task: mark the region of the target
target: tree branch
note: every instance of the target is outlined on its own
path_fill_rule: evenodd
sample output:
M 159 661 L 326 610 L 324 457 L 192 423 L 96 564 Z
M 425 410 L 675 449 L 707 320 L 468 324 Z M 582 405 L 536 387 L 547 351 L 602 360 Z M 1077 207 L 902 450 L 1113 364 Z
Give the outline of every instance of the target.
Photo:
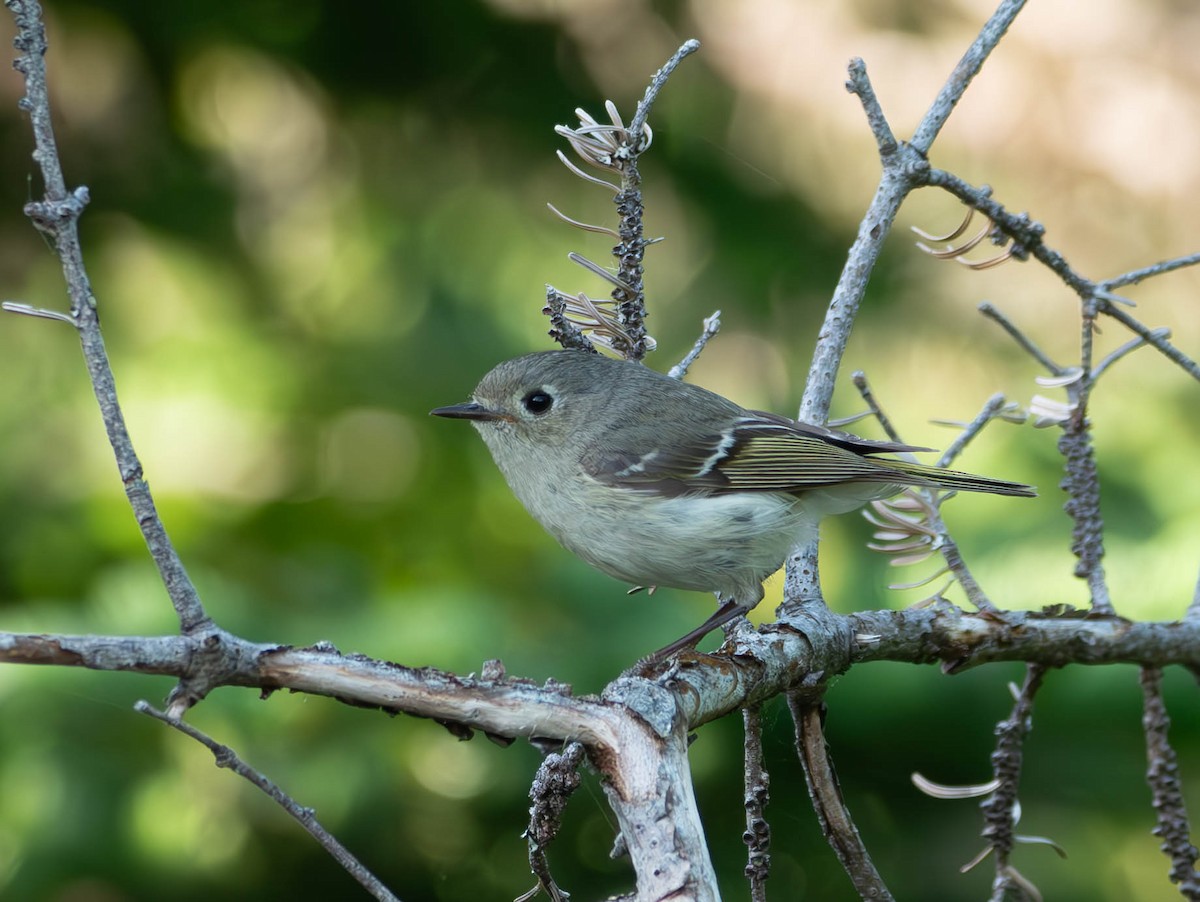
M 44 201 L 27 203 L 25 211 L 38 229 L 49 236 L 60 259 L 71 301 L 70 317 L 79 334 L 85 362 L 126 494 L 140 529 L 179 618 L 183 633 L 200 632 L 211 626 L 198 595 L 162 523 L 125 424 L 96 311 L 96 303 L 85 268 L 76 224 L 89 198 L 85 186 L 68 193 L 58 156 L 51 120 L 44 57 L 47 46 L 40 5 L 34 0 L 6 0 L 5 6 L 12 12 L 19 33 L 14 43 L 20 53 L 13 66 L 24 76 L 26 94 L 19 105 L 30 114 L 36 149 L 32 155 L 42 173 L 46 194 Z M 189 687 L 183 692 L 195 699 L 203 696 L 203 687 Z
M 204 745 L 214 755 L 216 766 L 230 770 L 248 781 L 274 801 L 292 817 L 353 877 L 375 898 L 387 902 L 398 902 L 397 897 L 333 836 L 318 822 L 312 809 L 301 806 L 277 785 L 263 774 L 247 765 L 230 747 L 219 743 L 198 729 L 174 716 L 156 709 L 144 700 L 134 705 L 135 710 L 159 720 L 176 730 Z
M 763 812 L 769 800 L 769 777 L 763 761 L 761 712 L 759 706 L 749 706 L 743 709 L 744 743 L 744 804 L 746 824 L 743 840 L 749 850 L 745 873 L 749 883 L 751 902 L 766 902 L 765 884 L 770 872 L 770 826 Z
M 813 704 L 805 701 L 796 693 L 788 693 L 788 705 L 794 721 L 797 751 L 803 766 L 811 800 L 826 839 L 834 850 L 861 898 L 887 902 L 893 898 L 871 860 L 844 801 L 826 744 L 822 725 L 824 707 L 822 703 Z
M 1170 721 L 1162 695 L 1162 670 L 1153 666 L 1141 669 L 1140 680 L 1143 691 L 1144 711 L 1142 720 L 1146 741 L 1148 768 L 1146 779 L 1152 790 L 1157 824 L 1152 832 L 1162 840 L 1160 848 L 1171 861 L 1169 878 L 1185 899 L 1200 899 L 1200 876 L 1195 867 L 1200 854 L 1190 839 L 1190 825 L 1185 804 L 1177 757 L 1168 739 Z

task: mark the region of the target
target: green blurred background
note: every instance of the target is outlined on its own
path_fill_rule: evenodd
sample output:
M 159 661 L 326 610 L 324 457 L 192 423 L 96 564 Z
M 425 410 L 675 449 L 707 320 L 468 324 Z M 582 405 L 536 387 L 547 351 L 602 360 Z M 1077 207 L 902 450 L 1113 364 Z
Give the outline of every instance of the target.
M 302 645 L 327 639 L 343 650 L 468 673 L 498 656 L 512 673 L 595 692 L 631 662 L 697 623 L 712 602 L 694 592 L 635 596 L 560 550 L 518 507 L 469 428 L 427 417 L 430 407 L 462 400 L 497 360 L 545 347 L 544 283 L 603 295 L 603 288 L 564 258 L 573 249 L 604 262 L 608 242 L 556 223 L 546 201 L 585 221 L 613 221 L 603 192 L 572 177 L 555 161 L 553 125 L 613 98 L 628 116 L 650 73 L 688 36 L 705 44 L 673 77 L 654 114 L 655 145 L 644 161 L 647 231 L 669 239 L 649 251 L 646 273 L 658 368 L 676 362 L 717 307 L 725 325 L 691 377 L 748 405 L 794 411 L 825 304 L 878 174 L 873 141 L 843 83 L 847 58 L 863 55 L 898 134 L 907 134 L 991 8 L 984 2 L 626 0 L 336 4 L 319 0 L 51 3 L 49 68 L 67 181 L 92 189 L 81 233 L 125 412 L 165 521 L 217 622 L 249 639 Z M 0 670 L 0 897 L 61 901 L 352 898 L 358 889 L 292 822 L 193 743 L 130 710 L 136 698 L 162 699 L 167 679 L 12 666 Z M 932 158 L 1047 223 L 1049 240 L 1094 279 L 1195 249 L 1200 215 L 1200 72 L 1193 59 L 1200 14 L 1188 5 L 1117 0 L 1088 11 L 1061 0 L 1029 8 L 953 116 Z M 189 717 L 289 789 L 405 900 L 511 899 L 530 886 L 522 838 L 536 751 L 457 741 L 433 723 L 351 709 L 325 699 L 221 689 Z M 0 335 L 0 629 L 149 635 L 174 632 L 174 618 L 125 503 L 72 333 L 53 322 L 6 316 Z M 858 411 L 848 372 L 864 368 L 907 441 L 940 447 L 954 435 L 929 419 L 969 419 L 994 390 L 1025 404 L 1038 392 L 1036 367 L 973 310 L 984 297 L 1001 306 L 1064 363 L 1078 353 L 1076 300 L 1037 266 L 1012 264 L 978 274 L 919 254 L 907 227 L 949 231 L 962 208 L 932 191 L 912 199 L 887 246 L 849 350 L 835 415 Z M 956 871 L 981 848 L 975 803 L 931 801 L 910 786 L 913 770 L 944 784 L 987 780 L 994 722 L 1007 713 L 1018 664 L 944 677 L 932 668 L 874 664 L 841 677 L 830 692 L 829 738 L 846 795 L 879 866 L 900 898 L 984 898 L 991 875 Z M 1072 856 L 1064 863 L 1042 846 L 1019 849 L 1014 863 L 1052 899 L 1169 899 L 1148 800 L 1134 667 L 1055 672 L 1039 698 L 1025 766 L 1023 831 L 1054 837 Z M 1196 386 L 1154 352 L 1140 351 L 1105 378 L 1094 404 L 1115 605 L 1130 618 L 1176 618 L 1190 600 L 1199 561 Z M 1072 569 L 1053 430 L 995 425 L 967 451 L 962 467 L 1041 486 L 1040 499 L 960 498 L 946 513 L 976 574 L 1001 607 L 1086 602 Z M 57 261 L 19 211 L 40 189 L 15 73 L 0 80 L 0 296 L 45 307 L 66 305 Z M 792 755 L 786 710 L 767 706 L 775 898 L 842 899 L 852 896 L 816 826 Z M 703 728 L 691 752 L 700 803 L 726 898 L 744 898 L 739 719 Z M 863 546 L 869 526 L 853 515 L 826 524 L 822 566 L 829 602 L 841 611 L 912 604 L 928 593 L 886 589 L 929 573 L 930 564 L 897 571 Z M 607 859 L 614 828 L 595 777 L 589 777 L 550 856 L 559 883 L 585 900 L 632 886 L 627 865 Z M 1129 290 L 1149 325 L 1168 325 L 1185 351 L 1200 350 L 1199 278 L 1186 272 Z M 1200 780 L 1198 706 L 1191 678 L 1171 671 L 1166 682 L 1185 779 Z M 1128 337 L 1109 324 L 1098 340 L 1108 350 Z M 769 617 L 781 590 L 777 577 L 757 617 Z

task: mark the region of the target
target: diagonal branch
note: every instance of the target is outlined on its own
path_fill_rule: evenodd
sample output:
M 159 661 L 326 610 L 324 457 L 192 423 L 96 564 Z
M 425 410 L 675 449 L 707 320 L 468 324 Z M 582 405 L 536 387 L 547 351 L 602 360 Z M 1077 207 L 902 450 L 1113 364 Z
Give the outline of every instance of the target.
M 248 765 L 229 747 L 218 742 L 188 723 L 155 708 L 143 700 L 134 705 L 135 710 L 159 720 L 203 745 L 214 755 L 216 766 L 228 769 L 247 780 L 279 805 L 293 818 L 352 876 L 375 898 L 387 902 L 398 902 L 397 897 L 347 849 L 320 824 L 311 808 L 301 806 L 268 777 Z
M 12 12 L 19 33 L 14 43 L 20 53 L 13 66 L 24 76 L 26 95 L 18 104 L 30 114 L 36 149 L 32 155 L 42 171 L 46 199 L 28 204 L 24 210 L 38 229 L 49 236 L 60 259 L 71 301 L 71 318 L 79 334 L 85 362 L 129 503 L 185 633 L 199 632 L 211 626 L 197 592 L 159 516 L 119 406 L 114 379 L 100 328 L 95 300 L 85 268 L 76 226 L 89 197 L 85 186 L 68 193 L 58 155 L 51 120 L 45 68 L 46 35 L 39 4 L 34 0 L 6 0 L 5 6 Z M 203 687 L 191 687 L 183 693 L 193 698 L 203 697 Z
M 1025 0 L 1004 0 L 985 24 L 978 35 L 958 63 L 914 132 L 911 141 L 912 146 L 923 155 L 927 155 L 940 130 L 944 126 L 955 106 L 992 51 L 997 45 L 1025 4 Z

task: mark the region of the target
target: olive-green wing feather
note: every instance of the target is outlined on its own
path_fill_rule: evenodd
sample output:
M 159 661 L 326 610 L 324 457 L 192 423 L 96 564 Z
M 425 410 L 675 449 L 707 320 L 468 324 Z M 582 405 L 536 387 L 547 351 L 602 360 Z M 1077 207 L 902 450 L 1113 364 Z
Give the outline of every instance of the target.
M 585 455 L 582 462 L 585 472 L 606 484 L 672 495 L 691 493 L 723 493 L 735 491 L 797 492 L 847 483 L 868 483 L 977 491 L 1008 495 L 1032 496 L 1037 493 L 1029 486 L 909 462 L 870 457 L 881 452 L 925 450 L 895 443 L 873 441 L 759 412 L 750 412 L 725 432 L 698 437 L 661 436 L 660 448 L 644 449 L 595 448 Z

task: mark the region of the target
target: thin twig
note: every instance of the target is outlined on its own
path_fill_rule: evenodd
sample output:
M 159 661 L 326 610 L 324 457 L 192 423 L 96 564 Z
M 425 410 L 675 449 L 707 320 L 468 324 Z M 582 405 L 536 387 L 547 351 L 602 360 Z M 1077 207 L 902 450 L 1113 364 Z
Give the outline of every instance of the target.
M 764 766 L 763 757 L 761 712 L 758 705 L 743 708 L 744 734 L 744 804 L 746 820 L 746 830 L 743 835 L 743 840 L 749 850 L 745 874 L 749 882 L 751 902 L 766 902 L 765 882 L 769 875 L 770 865 L 769 851 L 771 836 L 770 826 L 764 815 L 764 810 L 769 801 L 769 775 Z
M 982 314 L 991 319 L 999 325 L 1028 353 L 1054 376 L 1062 376 L 1068 371 L 1055 362 L 1004 314 L 990 302 L 984 301 L 977 308 Z
M 686 40 L 666 63 L 653 75 L 642 99 L 638 104 L 635 114 L 630 123 L 629 131 L 636 141 L 640 135 L 647 120 L 652 106 L 669 77 L 682 60 L 700 48 L 700 42 L 695 39 Z
M 40 169 L 45 187 L 45 200 L 28 203 L 25 211 L 38 229 L 49 235 L 61 260 L 71 301 L 70 316 L 78 331 L 87 368 L 130 505 L 177 614 L 184 634 L 199 631 L 211 625 L 198 595 L 162 523 L 125 424 L 98 319 L 96 304 L 85 268 L 76 225 L 89 196 L 85 186 L 68 193 L 57 151 L 50 111 L 44 55 L 47 47 L 40 6 L 35 0 L 5 0 L 19 31 L 14 43 L 20 53 L 13 66 L 24 75 L 26 95 L 18 105 L 29 113 L 36 147 L 33 157 Z
M 900 205 L 912 190 L 929 182 L 931 171 L 927 160 L 930 146 L 964 91 L 1024 4 L 1024 0 L 1003 0 L 951 74 L 922 120 L 911 142 L 898 144 L 895 152 L 882 156 L 883 171 L 874 196 L 862 219 L 828 308 L 814 352 L 797 418 L 804 422 L 823 423 L 827 420 L 837 374 L 861 300 L 883 244 L 889 234 Z M 849 77 L 861 99 L 871 89 L 865 68 L 852 62 L 849 69 Z M 797 565 L 816 568 L 811 554 L 797 560 Z
M 876 139 L 878 149 L 881 156 L 888 156 L 895 152 L 898 146 L 897 142 L 867 75 L 864 60 L 856 57 L 851 60 L 848 68 L 849 76 L 845 89 L 859 97 L 870 128 Z
M 970 570 L 940 513 L 939 495 L 931 490 L 911 489 L 911 497 L 920 507 L 923 522 L 903 524 L 917 531 L 914 542 L 901 546 L 869 545 L 874 550 L 895 554 L 917 551 L 923 556 L 936 549 L 941 555 L 947 567 L 962 587 L 970 602 L 980 611 L 993 611 L 997 610 Z M 985 405 L 982 412 L 963 431 L 935 466 L 945 467 L 986 424 L 1004 404 L 1003 395 L 994 395 Z M 863 371 L 856 371 L 852 377 L 854 384 L 890 439 L 897 442 L 903 441 L 875 396 Z M 941 570 L 918 584 L 923 584 L 945 572 Z M 879 514 L 881 501 L 872 505 Z M 896 558 L 894 563 L 909 563 L 901 558 Z M 868 520 L 881 525 L 868 514 Z M 892 526 L 899 526 L 898 521 L 893 521 Z M 886 509 L 887 502 L 881 502 Z
M 682 379 L 713 337 L 718 333 L 721 325 L 720 317 L 722 311 L 716 310 L 713 314 L 703 320 L 703 330 L 691 349 L 682 360 L 668 371 L 667 375 L 674 379 Z
M 794 691 L 788 693 L 788 706 L 794 721 L 797 751 L 804 769 L 810 796 L 824 835 L 862 898 L 884 902 L 893 898 L 871 860 L 844 801 L 823 733 L 823 705 L 811 703 Z
M 877 400 L 864 372 L 859 370 L 852 373 L 852 381 L 872 414 L 879 423 L 885 434 L 892 440 L 899 443 L 902 441 L 889 418 Z
M 935 465 L 939 467 L 948 467 L 962 452 L 970 441 L 976 437 L 988 423 L 992 421 L 1005 408 L 1006 398 L 1002 393 L 996 393 L 987 400 L 980 411 L 972 421 L 963 428 L 959 434 L 944 451 Z
M 1092 380 L 1093 384 L 1097 381 L 1104 371 L 1133 351 L 1147 345 L 1148 341 L 1140 336 L 1128 341 L 1105 356 L 1095 367 L 1092 373 Z M 1165 339 L 1170 338 L 1171 330 L 1165 326 L 1151 331 L 1150 335 Z
M 1101 288 L 1108 291 L 1128 285 L 1137 284 L 1147 278 L 1164 274 L 1186 267 L 1200 265 L 1200 253 L 1162 261 L 1140 269 L 1134 270 L 1099 283 Z
M 1167 357 L 1176 363 L 1195 379 L 1200 380 L 1200 364 L 1185 354 L 1164 338 L 1157 334 L 1158 330 L 1151 329 L 1143 324 L 1106 298 L 1099 298 L 1096 309 L 1120 322 L 1140 337 L 1148 344 L 1154 347 Z
M 988 217 L 993 222 L 993 228 L 1014 241 L 1012 256 L 1022 260 L 1032 256 L 1050 269 L 1081 298 L 1085 299 L 1095 294 L 1096 285 L 1073 270 L 1063 255 L 1044 243 L 1045 228 L 1025 213 L 1013 214 L 991 197 L 991 189 L 987 186 L 975 187 L 949 172 L 937 169 L 930 169 L 925 180 L 928 185 L 942 188 Z
M 560 150 L 557 155 L 572 172 L 591 182 L 612 188 L 620 222 L 617 230 L 585 224 L 565 216 L 551 205 L 550 209 L 570 224 L 588 230 L 613 234 L 619 239 L 611 252 L 618 262 L 615 274 L 579 255 L 571 254 L 571 259 L 612 284 L 611 299 L 616 311 L 591 323 L 576 320 L 567 297 L 553 289 L 553 299 L 544 310 L 559 319 L 552 323 L 551 336 L 567 347 L 590 346 L 595 340 L 630 360 L 641 360 L 656 344 L 643 325 L 646 317 L 643 272 L 644 249 L 656 241 L 644 238 L 642 199 L 638 158 L 650 145 L 652 135 L 646 120 L 653 103 L 678 63 L 699 48 L 699 41 L 689 40 L 653 75 L 628 129 L 611 101 L 606 103 L 609 122 L 602 123 L 581 109 L 575 110 L 581 121 L 578 127 L 557 126 L 554 131 L 565 138 L 586 163 L 620 177 L 620 187 L 582 172 Z M 590 331 L 590 340 L 576 328 L 569 328 L 562 323 Z
M 949 569 L 958 581 L 971 604 L 980 612 L 997 611 L 998 609 L 992 602 L 976 579 L 966 563 L 956 542 L 950 535 L 939 513 L 934 521 L 942 540 L 939 550 Z
M 1152 792 L 1157 823 L 1152 832 L 1161 839 L 1160 849 L 1171 860 L 1169 878 L 1184 898 L 1193 900 L 1200 899 L 1200 876 L 1195 867 L 1200 854 L 1190 838 L 1190 826 L 1185 803 L 1177 756 L 1168 739 L 1170 721 L 1162 695 L 1162 670 L 1155 667 L 1145 667 L 1140 673 L 1144 707 L 1142 722 L 1146 740 L 1148 767 L 1146 778 Z
M 214 755 L 216 766 L 228 769 L 247 780 L 278 804 L 290 815 L 352 876 L 376 899 L 398 902 L 397 897 L 393 894 L 318 822 L 312 809 L 301 806 L 276 784 L 260 772 L 250 767 L 229 747 L 219 743 L 190 724 L 155 708 L 144 700 L 135 703 L 134 710 L 159 720 L 205 746 Z
M 1026 0 L 1004 0 L 985 24 L 976 38 L 960 60 L 915 131 L 910 142 L 914 148 L 923 154 L 928 154 L 930 147 L 970 83 L 1023 7 Z

